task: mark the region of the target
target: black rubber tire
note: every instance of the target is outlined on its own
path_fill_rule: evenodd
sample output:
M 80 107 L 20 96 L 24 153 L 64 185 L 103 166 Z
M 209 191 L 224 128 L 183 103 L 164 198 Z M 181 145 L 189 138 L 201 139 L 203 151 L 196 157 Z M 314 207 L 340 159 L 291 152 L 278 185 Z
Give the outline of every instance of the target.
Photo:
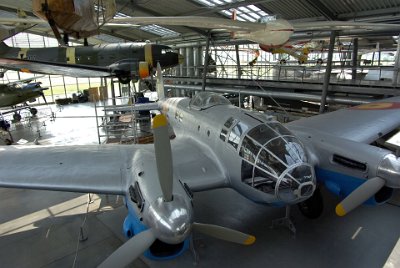
M 118 77 L 119 82 L 122 84 L 129 84 L 131 80 L 131 78 L 129 77 L 123 76 L 119 76 L 121 77 Z
M 14 115 L 13 113 L 13 118 L 15 122 L 17 122 L 21 121 L 22 118 L 20 114 L 16 113 Z
M 12 145 L 12 141 L 9 139 L 5 139 L 4 141 L 6 145 Z
M 315 219 L 319 217 L 322 214 L 323 210 L 323 201 L 321 193 L 319 188 L 316 188 L 316 189 L 313 194 L 310 198 L 300 203 L 298 203 L 298 207 L 301 213 L 306 217 L 310 219 Z
M 38 111 L 36 108 L 30 108 L 30 112 L 32 115 L 36 115 Z

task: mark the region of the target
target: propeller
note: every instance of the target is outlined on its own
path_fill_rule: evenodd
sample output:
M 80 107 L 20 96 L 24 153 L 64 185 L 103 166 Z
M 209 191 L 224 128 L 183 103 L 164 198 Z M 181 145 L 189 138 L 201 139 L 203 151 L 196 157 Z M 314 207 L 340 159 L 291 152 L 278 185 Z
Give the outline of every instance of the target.
M 158 176 L 163 196 L 163 203 L 171 206 L 171 202 L 176 202 L 179 198 L 172 199 L 173 175 L 172 154 L 168 131 L 168 123 L 167 118 L 161 114 L 154 117 L 153 120 L 154 145 Z M 114 267 L 124 267 L 133 261 L 145 252 L 158 237 L 161 231 L 153 227 L 136 235 L 130 239 L 109 256 L 99 267 L 103 268 Z M 255 237 L 238 231 L 223 227 L 209 224 L 191 223 L 189 222 L 190 226 L 195 230 L 210 236 L 220 239 L 244 245 L 249 245 L 255 242 Z
M 253 244 L 256 240 L 254 236 L 243 233 L 232 229 L 216 225 L 197 223 L 193 223 L 192 227 L 195 230 L 202 233 L 212 237 L 231 242 L 244 245 L 249 245 Z
M 151 229 L 142 232 L 136 235 L 130 239 L 122 245 L 115 251 L 104 261 L 97 267 L 101 268 L 107 268 L 124 267 L 126 266 L 137 258 L 147 250 L 155 240 L 156 238 Z
M 172 187 L 173 183 L 172 158 L 171 147 L 169 139 L 168 128 L 168 123 L 167 119 L 164 115 L 160 114 L 153 118 L 153 126 L 154 142 L 156 161 L 159 181 L 161 186 L 161 189 L 163 193 L 164 201 L 168 202 L 172 200 Z
M 386 181 L 379 177 L 375 177 L 365 181 L 365 182 L 356 189 L 341 202 L 336 206 L 336 214 L 339 216 L 344 216 L 352 210 L 362 204 L 376 193 L 384 186 Z

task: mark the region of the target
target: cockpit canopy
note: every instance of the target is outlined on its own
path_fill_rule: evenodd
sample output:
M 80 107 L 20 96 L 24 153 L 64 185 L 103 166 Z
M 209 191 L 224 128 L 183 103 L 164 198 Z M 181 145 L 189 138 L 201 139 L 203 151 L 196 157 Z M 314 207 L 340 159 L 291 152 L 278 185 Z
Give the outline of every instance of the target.
M 271 122 L 267 124 L 261 124 L 248 131 L 244 137 L 239 150 L 239 154 L 242 158 L 242 181 L 252 187 L 264 192 L 274 194 L 280 199 L 288 203 L 294 202 L 311 196 L 315 188 L 315 177 L 312 166 L 307 163 L 306 154 L 302 144 L 290 131 L 277 122 Z
M 222 96 L 216 93 L 208 92 L 199 92 L 192 98 L 189 104 L 190 107 L 197 110 L 202 110 L 218 105 L 222 105 L 231 104 L 229 100 Z

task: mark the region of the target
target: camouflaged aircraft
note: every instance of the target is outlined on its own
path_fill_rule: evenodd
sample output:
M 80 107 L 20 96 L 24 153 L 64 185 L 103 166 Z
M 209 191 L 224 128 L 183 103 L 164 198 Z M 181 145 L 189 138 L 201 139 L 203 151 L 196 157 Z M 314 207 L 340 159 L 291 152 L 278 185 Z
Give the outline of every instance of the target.
M 170 47 L 162 45 L 148 44 L 142 45 L 131 43 L 105 44 L 91 46 L 69 47 L 24 48 L 9 47 L 4 42 L 0 44 L 0 67 L 7 69 L 31 73 L 35 73 L 59 75 L 65 75 L 75 77 L 117 77 L 121 83 L 126 84 L 133 80 L 135 81 L 149 76 L 155 72 L 155 67 L 159 61 L 162 69 L 170 68 L 178 65 L 183 62 L 183 56 L 173 51 Z

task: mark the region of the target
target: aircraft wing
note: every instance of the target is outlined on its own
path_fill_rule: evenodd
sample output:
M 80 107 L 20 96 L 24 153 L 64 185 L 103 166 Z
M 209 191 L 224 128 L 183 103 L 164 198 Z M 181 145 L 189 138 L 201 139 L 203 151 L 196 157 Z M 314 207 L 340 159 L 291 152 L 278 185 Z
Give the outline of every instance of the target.
M 109 21 L 112 23 L 131 23 L 139 25 L 150 24 L 170 25 L 183 26 L 202 28 L 215 29 L 223 29 L 231 31 L 252 31 L 261 30 L 265 29 L 265 24 L 232 20 L 221 18 L 212 17 L 190 16 L 173 16 L 169 17 L 165 16 L 163 17 L 143 17 L 121 18 L 116 18 Z
M 305 129 L 318 130 L 340 137 L 355 141 L 369 144 L 400 126 L 400 118 L 399 114 L 400 104 L 400 96 L 387 99 L 340 110 L 294 121 L 285 125 L 292 129 Z
M 31 72 L 45 74 L 56 74 L 63 73 L 70 76 L 81 77 L 83 76 L 83 74 L 87 77 L 106 77 L 111 76 L 111 72 L 108 67 L 82 65 L 78 64 L 71 64 L 55 62 L 40 61 L 34 60 L 22 59 L 18 59 L 0 58 L 0 65 L 7 69 L 14 70 L 25 72 Z
M 33 18 L 24 18 L 12 17 L 14 18 L 8 17 L 0 17 L 0 24 L 8 25 L 17 24 L 43 24 L 47 23 L 47 22 L 41 19 Z
M 95 193 L 112 194 L 125 194 L 128 183 L 126 173 L 130 170 L 132 157 L 135 147 L 131 145 L 109 145 L 105 146 L 95 145 L 87 146 L 26 146 L 4 147 L 0 149 L 0 187 L 24 188 L 37 189 Z
M 177 138 L 171 141 L 174 171 L 174 175 L 178 177 L 182 182 L 187 184 L 191 190 L 195 192 L 224 187 L 228 186 L 229 182 L 217 157 L 215 157 L 213 153 L 206 150 L 203 146 L 199 146 L 196 141 L 190 138 Z
M 351 30 L 355 29 L 376 30 L 400 30 L 400 24 L 371 23 L 361 22 L 349 21 L 311 21 L 313 22 L 293 23 L 294 31 L 302 31 L 325 30 Z
M 159 110 L 160 108 L 159 104 L 156 102 L 149 102 L 147 103 L 136 103 L 133 105 L 118 105 L 104 108 L 104 111 L 109 112 L 113 111 L 116 112 L 125 112 L 140 111 Z

